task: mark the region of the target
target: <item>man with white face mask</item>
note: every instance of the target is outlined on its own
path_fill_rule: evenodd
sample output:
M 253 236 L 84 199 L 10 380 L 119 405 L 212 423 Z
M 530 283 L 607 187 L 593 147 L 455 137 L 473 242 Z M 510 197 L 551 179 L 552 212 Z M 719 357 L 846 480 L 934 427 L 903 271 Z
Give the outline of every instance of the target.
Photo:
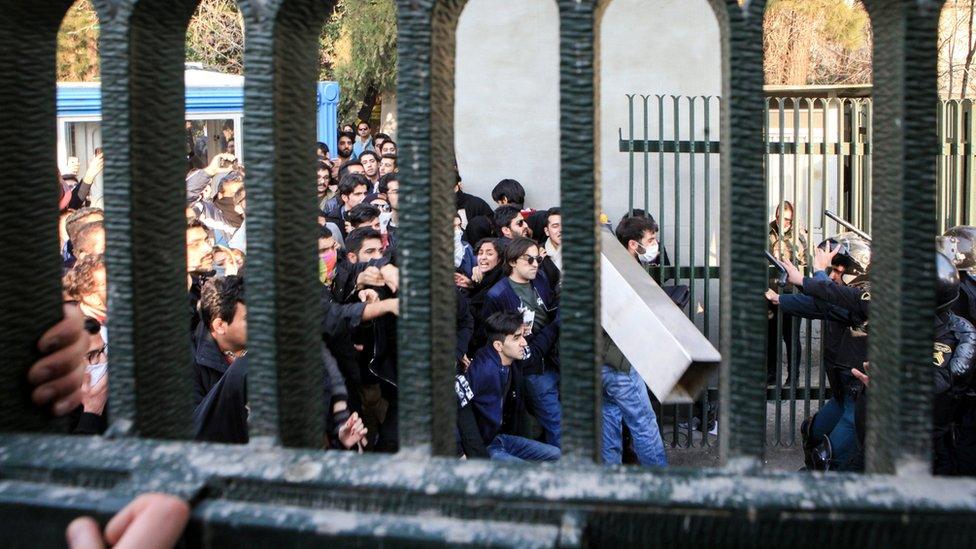
M 652 219 L 642 216 L 626 217 L 618 224 L 616 231 L 617 238 L 625 247 L 630 255 L 645 265 L 659 264 L 660 252 L 658 237 L 658 225 Z
M 666 251 L 661 248 L 659 242 L 659 227 L 655 220 L 642 210 L 635 209 L 632 214 L 625 215 L 616 228 L 615 234 L 619 242 L 626 248 L 627 252 L 644 266 L 669 266 L 670 262 Z M 661 287 L 681 310 L 686 310 L 689 302 L 689 287 L 684 285 L 670 285 Z

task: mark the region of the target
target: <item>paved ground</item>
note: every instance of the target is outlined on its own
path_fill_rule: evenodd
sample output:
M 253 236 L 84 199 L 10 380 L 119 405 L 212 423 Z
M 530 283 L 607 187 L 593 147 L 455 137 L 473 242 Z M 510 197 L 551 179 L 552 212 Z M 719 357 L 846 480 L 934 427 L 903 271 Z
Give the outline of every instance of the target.
M 781 408 L 781 437 L 778 445 L 775 440 L 776 410 L 775 402 L 767 405 L 767 438 L 768 444 L 765 454 L 765 464 L 768 469 L 782 471 L 796 471 L 803 467 L 803 459 L 800 443 L 799 426 L 803 416 L 802 401 L 797 406 L 795 442 L 791 444 L 789 425 L 789 406 L 785 402 Z M 674 435 L 666 429 L 663 435 L 666 442 L 666 448 L 670 466 L 700 468 L 715 467 L 719 466 L 718 436 L 709 435 L 709 446 L 704 446 L 700 432 L 693 431 L 693 448 L 670 448 L 669 443 Z M 679 440 L 686 442 L 686 433 L 679 433 Z M 817 408 L 817 402 L 811 402 L 813 411 Z

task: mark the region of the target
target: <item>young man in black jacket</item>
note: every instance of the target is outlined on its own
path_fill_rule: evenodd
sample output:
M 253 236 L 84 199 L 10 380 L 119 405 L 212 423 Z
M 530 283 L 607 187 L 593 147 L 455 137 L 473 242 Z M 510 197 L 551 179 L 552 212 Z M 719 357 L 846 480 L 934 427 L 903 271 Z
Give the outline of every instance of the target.
M 514 311 L 500 311 L 485 320 L 488 344 L 477 352 L 465 374 L 457 376 L 455 385 L 459 404 L 458 425 L 462 449 L 467 457 L 486 457 L 500 461 L 557 461 L 560 456 L 560 448 L 514 434 L 519 423 L 518 417 L 522 407 L 519 374 L 512 364 L 525 358 L 528 345 L 525 339 L 522 314 Z
M 210 278 L 201 289 L 200 306 L 200 314 L 204 325 L 194 356 L 194 407 L 198 405 L 238 359 L 246 355 L 247 315 L 243 289 L 243 280 L 236 276 Z
M 197 393 L 209 383 L 209 388 L 196 406 L 193 415 L 195 439 L 223 443 L 247 443 L 249 439 L 247 426 L 249 414 L 247 387 L 246 307 L 243 294 L 243 280 L 235 276 L 211 278 L 203 287 L 201 299 L 201 313 L 204 323 L 209 329 L 209 343 L 202 343 L 197 350 L 209 349 L 211 364 L 217 364 L 215 360 L 222 360 L 225 366 L 223 373 L 209 372 L 197 367 Z M 337 400 L 345 400 L 345 388 L 334 360 L 323 345 L 323 380 L 325 396 L 333 414 L 344 419 L 336 435 L 342 447 L 351 448 L 358 446 L 366 437 L 366 430 L 357 414 L 338 414 L 334 406 Z M 200 373 L 208 373 L 211 377 L 203 377 Z

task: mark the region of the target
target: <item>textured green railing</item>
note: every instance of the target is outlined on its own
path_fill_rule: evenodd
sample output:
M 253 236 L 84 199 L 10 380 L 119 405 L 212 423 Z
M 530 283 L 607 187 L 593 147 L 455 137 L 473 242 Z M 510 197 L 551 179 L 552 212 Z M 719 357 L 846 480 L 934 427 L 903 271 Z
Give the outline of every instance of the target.
M 321 431 L 313 411 L 315 316 L 313 127 L 314 39 L 331 3 L 311 0 L 240 0 L 247 32 L 245 121 L 249 137 L 249 288 L 251 445 L 234 446 L 187 443 L 189 394 L 183 387 L 189 360 L 185 311 L 180 150 L 183 36 L 194 2 L 166 0 L 95 0 L 101 23 L 105 136 L 109 290 L 113 347 L 110 437 L 93 439 L 35 433 L 51 423 L 28 404 L 23 380 L 36 337 L 57 318 L 60 305 L 54 198 L 43 182 L 54 178 L 54 39 L 68 2 L 5 1 L 0 12 L 0 138 L 9 193 L 0 204 L 0 246 L 9 260 L 0 272 L 0 345 L 5 357 L 0 381 L 11 396 L 0 407 L 0 522 L 11 545 L 58 545 L 68 518 L 84 512 L 105 518 L 141 490 L 165 490 L 190 498 L 195 510 L 186 535 L 189 545 L 355 543 L 541 546 L 687 545 L 688 539 L 713 546 L 837 544 L 963 546 L 976 522 L 976 481 L 928 477 L 930 401 L 926 374 L 931 344 L 933 288 L 916 282 L 933 276 L 927 241 L 906 236 L 934 233 L 935 37 L 940 3 L 932 1 L 870 1 L 875 33 L 876 127 L 874 219 L 876 259 L 871 349 L 876 371 L 869 421 L 868 475 L 799 475 L 762 472 L 765 394 L 763 369 L 765 264 L 755 251 L 765 246 L 762 122 L 762 2 L 711 1 L 722 31 L 724 61 L 722 131 L 729 145 L 722 159 L 722 346 L 723 468 L 703 472 L 597 466 L 599 396 L 596 365 L 599 307 L 593 143 L 595 1 L 559 0 L 562 179 L 566 275 L 562 338 L 565 459 L 556 464 L 516 466 L 439 457 L 452 449 L 451 340 L 453 307 L 448 257 L 454 29 L 463 1 L 398 0 L 403 171 L 402 316 L 400 321 L 401 453 L 387 456 L 315 451 Z

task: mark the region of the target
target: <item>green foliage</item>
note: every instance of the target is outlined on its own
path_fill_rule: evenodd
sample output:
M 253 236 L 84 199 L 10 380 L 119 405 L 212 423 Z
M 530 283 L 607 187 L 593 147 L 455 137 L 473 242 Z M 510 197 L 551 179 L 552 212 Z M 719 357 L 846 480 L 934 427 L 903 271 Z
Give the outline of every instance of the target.
M 340 121 L 353 121 L 361 104 L 375 100 L 375 95 L 393 91 L 396 83 L 397 49 L 397 32 L 396 9 L 394 0 L 343 0 L 323 31 L 323 42 L 331 45 L 334 61 L 331 66 L 323 67 L 321 74 L 322 79 L 333 79 L 339 82 L 341 91 L 339 111 Z
M 397 30 L 395 0 L 340 0 L 335 12 L 324 25 L 320 40 L 319 78 L 339 82 L 341 90 L 340 119 L 351 122 L 362 104 L 370 105 L 381 95 L 395 90 L 397 60 L 396 41 Z M 244 32 L 243 16 L 234 0 L 202 0 L 189 25 L 186 41 L 186 60 L 192 62 L 200 62 L 208 69 L 233 74 L 243 74 Z M 98 48 L 99 24 L 90 0 L 79 0 L 68 12 L 58 36 L 58 79 L 65 81 L 96 81 L 99 75 Z
M 57 80 L 62 81 L 91 81 L 98 80 L 100 73 L 98 53 L 99 24 L 96 12 L 89 0 L 79 0 L 67 12 L 60 28 L 57 39 L 58 44 L 57 57 Z
M 815 22 L 821 38 L 826 41 L 851 50 L 866 46 L 869 29 L 869 17 L 860 1 L 850 2 L 843 0 L 769 0 L 767 4 L 766 18 L 775 18 L 783 12 L 793 12 L 802 18 Z
M 226 73 L 239 75 L 244 73 L 244 26 L 243 17 L 236 3 L 232 0 L 202 0 L 189 24 L 186 39 L 186 62 L 201 62 L 204 67 Z

